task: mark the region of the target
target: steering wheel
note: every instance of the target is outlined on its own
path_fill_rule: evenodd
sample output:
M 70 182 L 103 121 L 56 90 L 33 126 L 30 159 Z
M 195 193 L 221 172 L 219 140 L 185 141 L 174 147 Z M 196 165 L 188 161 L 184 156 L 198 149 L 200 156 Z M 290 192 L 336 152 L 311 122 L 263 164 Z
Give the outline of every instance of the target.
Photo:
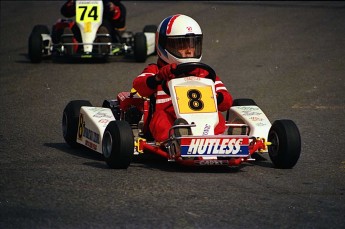
M 175 78 L 181 78 L 186 77 L 187 74 L 197 68 L 203 69 L 204 70 L 208 72 L 208 75 L 204 78 L 208 78 L 215 82 L 216 76 L 216 74 L 214 70 L 208 65 L 203 63 L 197 62 L 187 62 L 189 63 L 184 63 L 177 65 L 176 69 L 172 70 L 172 74 L 176 75 L 175 76 Z M 163 80 L 161 84 L 162 86 L 163 91 L 168 95 L 170 96 L 170 92 L 167 86 L 167 84 L 166 80 Z

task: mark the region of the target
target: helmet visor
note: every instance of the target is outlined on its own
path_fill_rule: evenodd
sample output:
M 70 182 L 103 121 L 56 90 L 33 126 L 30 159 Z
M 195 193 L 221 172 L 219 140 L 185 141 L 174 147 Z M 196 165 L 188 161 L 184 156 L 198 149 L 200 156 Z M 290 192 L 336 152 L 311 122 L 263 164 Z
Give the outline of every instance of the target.
M 173 55 L 178 58 L 200 58 L 202 53 L 202 35 L 194 35 L 188 36 L 177 36 L 167 37 L 166 46 L 166 50 Z

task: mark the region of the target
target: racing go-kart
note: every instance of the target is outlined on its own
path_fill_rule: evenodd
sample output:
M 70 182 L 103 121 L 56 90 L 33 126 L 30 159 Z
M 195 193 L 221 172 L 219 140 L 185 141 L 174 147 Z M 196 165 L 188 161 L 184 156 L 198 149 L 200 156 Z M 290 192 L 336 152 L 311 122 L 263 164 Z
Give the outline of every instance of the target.
M 32 63 L 40 63 L 43 59 L 47 59 L 53 57 L 59 58 L 60 57 L 68 59 L 79 59 L 106 60 L 111 56 L 128 56 L 133 57 L 138 62 L 145 62 L 148 55 L 155 54 L 155 33 L 158 26 L 152 25 L 146 25 L 142 32 L 135 33 L 128 31 L 121 32 L 114 30 L 106 20 L 103 20 L 103 4 L 102 0 L 88 1 L 76 0 L 76 11 L 75 22 L 71 19 L 59 19 L 53 27 L 52 34 L 46 25 L 35 25 L 29 37 L 28 44 L 28 54 L 29 58 Z M 79 29 L 81 42 L 73 39 L 76 35 L 72 33 L 60 35 L 56 28 L 70 28 L 76 23 Z M 98 31 L 100 26 L 106 27 L 106 31 Z
M 155 103 L 154 98 L 143 98 L 134 91 L 118 93 L 117 99 L 105 100 L 101 107 L 93 107 L 88 100 L 74 100 L 69 102 L 63 112 L 62 124 L 63 136 L 66 142 L 72 147 L 85 146 L 104 155 L 105 160 L 110 168 L 125 169 L 129 166 L 134 156 L 144 153 L 150 152 L 182 165 L 190 166 L 197 165 L 201 166 L 212 165 L 238 166 L 245 162 L 254 160 L 253 153 L 268 153 L 275 167 L 285 169 L 292 168 L 298 161 L 301 150 L 301 140 L 299 131 L 295 123 L 291 120 L 277 120 L 271 123 L 263 112 L 252 99 L 234 99 L 232 107 L 226 112 L 226 132 L 220 135 L 214 135 L 214 128 L 219 122 L 214 80 L 216 75 L 212 68 L 202 63 L 179 64 L 174 72 L 175 78 L 166 83 L 162 82 L 163 89 L 170 94 L 177 118 L 174 125 L 170 129 L 168 138 L 162 142 L 156 142 L 150 133 L 149 126 Z M 200 78 L 195 76 L 185 75 L 195 68 L 202 68 L 209 72 L 208 78 Z

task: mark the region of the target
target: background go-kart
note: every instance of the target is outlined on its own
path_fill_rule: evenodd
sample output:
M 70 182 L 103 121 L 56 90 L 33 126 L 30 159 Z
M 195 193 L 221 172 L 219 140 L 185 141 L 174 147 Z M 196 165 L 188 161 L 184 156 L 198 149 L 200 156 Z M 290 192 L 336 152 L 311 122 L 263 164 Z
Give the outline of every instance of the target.
M 253 164 L 246 164 L 240 169 L 182 168 L 155 157 L 148 156 L 132 163 L 128 170 L 109 170 L 101 156 L 94 152 L 72 150 L 65 144 L 61 132 L 61 117 L 64 106 L 72 99 L 88 99 L 95 105 L 101 105 L 104 98 L 114 98 L 118 92 L 130 89 L 132 80 L 149 62 L 155 62 L 156 57 L 150 57 L 145 64 L 118 60 L 103 64 L 67 64 L 48 62 L 32 65 L 26 57 L 28 36 L 35 24 L 46 24 L 50 28 L 57 19 L 62 2 L 52 1 L 1 1 L 0 94 L 1 98 L 0 133 L 0 228 L 219 228 L 344 228 L 345 196 L 344 122 L 345 112 L 344 92 L 345 52 L 345 3 L 339 2 L 160 2 L 124 1 L 128 11 L 127 28 L 131 31 L 141 31 L 145 24 L 157 24 L 166 16 L 177 13 L 183 13 L 191 16 L 199 22 L 204 32 L 204 62 L 212 66 L 222 78 L 235 97 L 252 97 L 266 113 L 271 121 L 282 118 L 293 119 L 300 128 L 303 146 L 300 160 L 292 170 L 278 170 L 273 168 L 269 159 Z

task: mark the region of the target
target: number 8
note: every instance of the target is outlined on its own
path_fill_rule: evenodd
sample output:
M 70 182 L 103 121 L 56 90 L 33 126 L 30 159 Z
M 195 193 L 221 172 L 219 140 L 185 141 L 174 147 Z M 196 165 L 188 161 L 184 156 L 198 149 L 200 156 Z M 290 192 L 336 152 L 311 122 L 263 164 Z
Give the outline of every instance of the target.
M 204 105 L 203 101 L 201 99 L 202 95 L 200 91 L 195 89 L 192 89 L 187 91 L 187 97 L 191 100 L 189 100 L 188 104 L 191 109 L 195 111 L 199 111 L 203 109 Z

